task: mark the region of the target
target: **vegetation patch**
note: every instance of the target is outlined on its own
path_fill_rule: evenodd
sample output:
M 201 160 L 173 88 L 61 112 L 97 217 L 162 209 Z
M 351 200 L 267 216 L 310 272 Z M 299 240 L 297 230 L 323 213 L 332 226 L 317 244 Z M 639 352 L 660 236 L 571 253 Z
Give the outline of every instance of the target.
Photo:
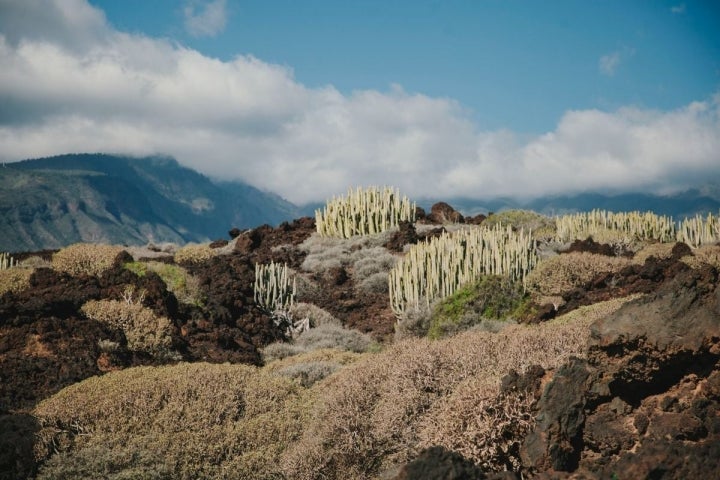
M 492 275 L 483 276 L 478 280 L 461 288 L 453 294 L 437 303 L 433 309 L 427 333 L 429 338 L 436 339 L 455 334 L 461 331 L 488 321 L 520 320 L 529 315 L 530 298 L 524 292 L 521 284 L 506 277 Z
M 18 293 L 19 292 L 30 286 L 30 278 L 34 270 L 22 268 L 9 268 L 7 269 L 0 269 L 0 296 L 1 296 L 8 292 Z
M 125 268 L 131 271 L 140 277 L 144 276 L 150 271 L 157 273 L 165 284 L 168 291 L 172 292 L 180 303 L 191 305 L 200 306 L 204 305 L 206 299 L 200 287 L 199 280 L 191 274 L 184 268 L 180 266 L 156 261 L 150 261 L 148 262 L 129 262 L 124 265 Z
M 216 251 L 206 244 L 188 244 L 177 251 L 174 256 L 175 262 L 179 264 L 197 264 L 205 262 L 216 256 Z
M 106 271 L 112 268 L 118 255 L 123 251 L 122 247 L 117 246 L 96 244 L 80 243 L 71 245 L 54 254 L 52 258 L 52 267 L 57 271 L 65 273 L 74 276 L 86 275 L 95 276 L 99 276 Z

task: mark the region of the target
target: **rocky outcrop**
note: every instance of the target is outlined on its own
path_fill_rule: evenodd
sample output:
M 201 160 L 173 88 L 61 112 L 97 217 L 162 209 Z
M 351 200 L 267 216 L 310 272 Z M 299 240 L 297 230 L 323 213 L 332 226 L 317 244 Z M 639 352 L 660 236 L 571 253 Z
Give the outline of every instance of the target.
M 661 286 L 657 292 L 627 304 L 615 313 L 592 324 L 588 360 L 574 359 L 557 370 L 545 388 L 537 405 L 537 427 L 525 440 L 522 450 L 523 462 L 529 473 L 545 478 L 613 478 L 713 478 L 720 469 L 720 293 L 717 270 L 708 266 L 698 270 L 684 270 Z

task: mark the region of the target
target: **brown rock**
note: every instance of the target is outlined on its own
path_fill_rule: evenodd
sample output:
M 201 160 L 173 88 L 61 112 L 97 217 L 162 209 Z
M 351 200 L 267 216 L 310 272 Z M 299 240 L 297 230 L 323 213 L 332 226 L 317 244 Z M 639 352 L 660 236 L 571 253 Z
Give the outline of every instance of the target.
M 464 217 L 452 207 L 448 204 L 444 202 L 435 203 L 431 208 L 431 212 L 427 219 L 431 222 L 439 224 L 454 223 L 464 223 Z

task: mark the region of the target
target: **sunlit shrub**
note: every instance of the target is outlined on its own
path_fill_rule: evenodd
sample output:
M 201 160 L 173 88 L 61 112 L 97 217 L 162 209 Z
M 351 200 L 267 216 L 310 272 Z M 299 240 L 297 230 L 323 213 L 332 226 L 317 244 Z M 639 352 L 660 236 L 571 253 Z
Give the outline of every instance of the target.
M 73 276 L 85 275 L 98 276 L 108 270 L 113 266 L 118 255 L 123 251 L 122 247 L 117 246 L 97 244 L 80 243 L 71 245 L 54 254 L 52 258 L 52 267 L 57 271 L 66 273 Z
M 206 244 L 188 244 L 177 251 L 174 255 L 175 262 L 179 264 L 196 264 L 206 262 L 215 256 L 216 252 Z

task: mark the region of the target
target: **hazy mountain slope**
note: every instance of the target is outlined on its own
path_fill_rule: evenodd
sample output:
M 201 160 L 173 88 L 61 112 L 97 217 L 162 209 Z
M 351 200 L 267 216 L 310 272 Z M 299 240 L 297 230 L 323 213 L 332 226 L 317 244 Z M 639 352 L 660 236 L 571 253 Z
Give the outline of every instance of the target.
M 276 224 L 299 216 L 296 207 L 278 196 L 266 193 L 240 182 L 217 183 L 190 169 L 180 166 L 174 159 L 157 157 L 145 158 L 131 158 L 98 154 L 73 154 L 8 164 L 0 170 L 0 251 L 16 251 L 55 248 L 79 241 L 136 244 L 169 241 L 180 243 L 226 237 L 230 227 L 248 228 L 265 223 Z

